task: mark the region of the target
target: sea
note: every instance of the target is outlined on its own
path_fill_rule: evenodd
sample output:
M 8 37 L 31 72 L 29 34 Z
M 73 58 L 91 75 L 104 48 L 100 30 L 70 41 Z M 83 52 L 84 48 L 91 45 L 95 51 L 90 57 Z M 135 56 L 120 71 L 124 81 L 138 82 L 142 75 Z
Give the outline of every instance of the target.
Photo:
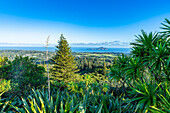
M 107 50 L 90 50 L 90 48 L 99 48 L 97 47 L 71 47 L 73 53 L 74 52 L 108 52 L 123 53 L 130 53 L 130 50 L 132 49 L 128 48 L 107 48 Z M 0 47 L 0 50 L 28 50 L 31 51 L 29 50 L 40 51 L 46 51 L 46 48 L 44 47 Z M 53 52 L 57 49 L 54 47 L 49 47 L 49 49 L 48 50 Z

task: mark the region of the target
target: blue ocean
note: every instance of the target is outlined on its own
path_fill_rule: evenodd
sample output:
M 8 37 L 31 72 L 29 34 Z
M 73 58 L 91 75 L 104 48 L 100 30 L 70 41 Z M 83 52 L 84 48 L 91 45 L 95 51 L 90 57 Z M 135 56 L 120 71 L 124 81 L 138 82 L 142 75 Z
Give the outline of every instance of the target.
M 126 53 L 130 53 L 130 48 L 107 48 L 107 50 L 91 50 L 88 48 L 96 48 L 94 47 L 71 47 L 73 53 L 74 52 L 113 52 Z M 42 51 L 46 51 L 46 48 L 44 47 L 0 47 L 0 50 L 27 50 Z M 56 48 L 54 47 L 49 47 L 49 51 L 55 51 Z

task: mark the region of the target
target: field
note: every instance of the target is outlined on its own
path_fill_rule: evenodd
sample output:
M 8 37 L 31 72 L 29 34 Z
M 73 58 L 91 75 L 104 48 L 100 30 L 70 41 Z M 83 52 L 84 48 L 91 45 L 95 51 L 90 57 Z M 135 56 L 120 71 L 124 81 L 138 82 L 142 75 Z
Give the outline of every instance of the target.
M 33 58 L 34 58 L 36 63 L 39 64 L 43 63 L 46 59 L 46 52 L 44 51 L 33 51 L 17 50 L 0 50 L 0 55 L 1 57 L 5 56 L 8 57 L 9 60 L 13 60 L 16 56 L 21 56 L 25 57 L 27 56 Z M 101 53 L 99 52 L 80 52 L 82 53 L 77 52 L 75 53 L 74 51 L 73 56 L 76 57 L 80 57 L 84 58 L 82 57 L 98 58 L 112 59 L 117 56 L 121 54 L 120 53 L 110 52 Z M 48 57 L 49 55 L 49 59 L 50 58 L 56 53 L 54 52 L 49 52 Z

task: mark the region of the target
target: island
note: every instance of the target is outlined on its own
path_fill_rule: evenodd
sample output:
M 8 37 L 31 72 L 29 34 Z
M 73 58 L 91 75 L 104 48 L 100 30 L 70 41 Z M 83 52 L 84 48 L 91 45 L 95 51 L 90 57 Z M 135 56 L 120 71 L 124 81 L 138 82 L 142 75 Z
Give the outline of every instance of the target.
M 100 47 L 98 48 L 88 48 L 88 50 L 108 50 L 108 48 Z

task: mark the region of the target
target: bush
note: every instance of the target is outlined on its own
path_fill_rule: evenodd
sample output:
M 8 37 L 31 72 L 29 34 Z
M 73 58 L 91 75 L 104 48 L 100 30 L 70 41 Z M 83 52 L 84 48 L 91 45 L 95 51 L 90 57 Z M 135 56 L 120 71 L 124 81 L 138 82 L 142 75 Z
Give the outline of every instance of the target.
M 2 79 L 4 80 L 0 80 L 0 93 L 9 91 L 10 89 L 11 91 L 11 81 L 9 80 Z

